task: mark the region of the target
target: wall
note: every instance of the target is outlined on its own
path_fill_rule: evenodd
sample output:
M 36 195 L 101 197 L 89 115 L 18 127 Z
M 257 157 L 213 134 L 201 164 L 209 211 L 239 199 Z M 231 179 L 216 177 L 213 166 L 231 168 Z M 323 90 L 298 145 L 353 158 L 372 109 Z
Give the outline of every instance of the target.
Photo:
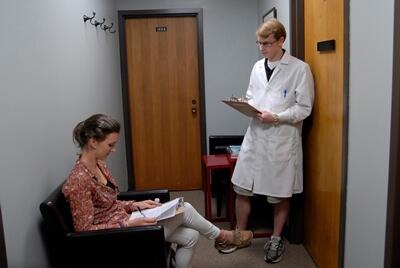
M 122 121 L 122 109 L 119 60 L 118 34 L 113 35 L 83 23 L 82 16 L 97 12 L 97 18 L 107 17 L 107 22 L 117 21 L 116 9 L 204 8 L 204 33 L 205 79 L 207 110 L 207 134 L 242 134 L 247 126 L 247 118 L 241 117 L 218 101 L 233 94 L 244 94 L 252 65 L 258 57 L 254 34 L 257 24 L 257 3 L 238 1 L 185 1 L 184 7 L 181 1 L 142 1 L 66 0 L 32 2 L 19 0 L 2 0 L 0 4 L 0 88 L 1 92 L 0 107 L 3 122 L 0 155 L 2 160 L 0 164 L 1 176 L 0 200 L 3 212 L 6 243 L 9 267 L 48 267 L 39 231 L 39 204 L 67 175 L 74 162 L 77 150 L 72 143 L 71 132 L 77 122 L 90 115 L 98 112 L 110 114 Z M 123 189 L 127 188 L 124 140 L 123 135 L 116 153 L 110 159 L 109 164 Z
M 347 209 L 346 214 L 345 267 L 383 267 L 385 238 L 389 152 L 392 78 L 393 36 L 393 19 L 394 1 L 350 0 L 350 55 L 349 138 L 348 161 Z
M 258 56 L 254 33 L 258 25 L 257 15 L 257 1 L 225 0 L 187 0 L 183 2 L 179 0 L 164 1 L 160 0 L 117 0 L 117 10 L 126 10 L 163 9 L 190 8 L 203 8 L 204 59 L 207 135 L 238 134 L 244 134 L 249 120 L 221 102 L 222 99 L 228 98 L 233 94 L 242 96 L 247 89 L 251 69 Z
M 277 9 L 277 19 L 284 25 L 287 32 L 287 37 L 284 46 L 285 49 L 290 52 L 290 11 L 290 1 L 288 0 L 258 0 L 258 22 L 261 23 L 263 15 L 265 14 L 274 7 Z
M 118 34 L 107 34 L 82 21 L 83 14 L 91 15 L 92 11 L 96 11 L 99 18 L 106 17 L 108 22 L 116 20 L 115 2 L 107 0 L 47 0 L 39 1 L 1 0 L 0 5 L 0 112 L 1 116 L 0 163 L 0 200 L 2 208 L 9 267 L 32 268 L 43 268 L 47 266 L 38 224 L 40 219 L 39 204 L 67 175 L 75 160 L 77 151 L 72 142 L 71 132 L 76 123 L 94 113 L 106 113 L 122 120 L 122 102 L 120 80 Z M 110 165 L 123 188 L 126 188 L 126 165 L 123 137 L 118 146 L 119 151 L 110 158 Z
M 95 112 L 108 113 L 122 120 L 122 108 L 120 82 L 118 36 L 107 34 L 83 23 L 82 16 L 96 10 L 99 18 L 106 17 L 108 21 L 116 21 L 116 9 L 204 8 L 204 38 L 205 78 L 207 109 L 207 134 L 242 134 L 247 125 L 247 119 L 240 118 L 218 101 L 232 94 L 242 94 L 246 89 L 251 66 L 258 57 L 254 34 L 264 11 L 264 1 L 259 1 L 260 12 L 257 14 L 257 1 L 203 0 L 172 1 L 119 0 L 115 2 L 107 0 L 45 0 L 41 1 L 1 0 L 0 5 L 0 113 L 2 117 L 0 148 L 0 200 L 2 208 L 9 267 L 47 267 L 38 227 L 40 217 L 38 206 L 45 196 L 65 178 L 75 159 L 76 148 L 72 145 L 71 130 L 78 121 Z M 389 148 L 390 106 L 392 65 L 393 1 L 350 0 L 350 91 L 348 182 L 345 251 L 345 267 L 383 267 Z M 126 188 L 126 161 L 123 136 L 117 153 L 111 158 L 109 164 L 122 187 Z M 282 13 L 278 7 L 278 20 Z

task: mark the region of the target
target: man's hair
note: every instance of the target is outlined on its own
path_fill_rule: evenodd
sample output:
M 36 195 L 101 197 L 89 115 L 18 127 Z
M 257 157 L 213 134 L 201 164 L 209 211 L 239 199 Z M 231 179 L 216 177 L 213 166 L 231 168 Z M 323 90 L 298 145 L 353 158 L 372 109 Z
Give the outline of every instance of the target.
M 268 38 L 268 36 L 272 34 L 276 40 L 279 40 L 283 36 L 285 40 L 286 38 L 286 32 L 285 28 L 281 22 L 274 18 L 271 18 L 259 26 L 259 27 L 256 32 L 256 36 L 259 37 L 264 38 Z

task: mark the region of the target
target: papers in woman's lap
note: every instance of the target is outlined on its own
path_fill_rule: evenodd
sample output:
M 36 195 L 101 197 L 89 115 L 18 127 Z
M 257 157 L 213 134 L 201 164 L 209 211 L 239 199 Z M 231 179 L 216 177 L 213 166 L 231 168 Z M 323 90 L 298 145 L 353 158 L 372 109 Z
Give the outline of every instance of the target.
M 147 217 L 155 217 L 158 221 L 161 220 L 173 217 L 176 215 L 177 210 L 179 207 L 182 202 L 183 204 L 183 198 L 175 198 L 175 199 L 168 202 L 162 204 L 161 206 L 149 209 L 145 209 L 141 212 Z M 143 216 L 139 211 L 135 211 L 131 213 L 130 219 L 131 219 L 143 217 Z

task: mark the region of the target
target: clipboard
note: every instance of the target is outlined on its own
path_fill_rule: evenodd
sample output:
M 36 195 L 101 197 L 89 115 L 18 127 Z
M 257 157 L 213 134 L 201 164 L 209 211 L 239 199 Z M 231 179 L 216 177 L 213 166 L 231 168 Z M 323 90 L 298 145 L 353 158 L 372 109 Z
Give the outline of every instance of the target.
M 252 117 L 256 115 L 257 113 L 261 113 L 261 111 L 260 111 L 253 106 L 249 104 L 250 103 L 244 101 L 228 100 L 222 100 L 222 102 L 223 102 L 236 110 L 247 116 Z

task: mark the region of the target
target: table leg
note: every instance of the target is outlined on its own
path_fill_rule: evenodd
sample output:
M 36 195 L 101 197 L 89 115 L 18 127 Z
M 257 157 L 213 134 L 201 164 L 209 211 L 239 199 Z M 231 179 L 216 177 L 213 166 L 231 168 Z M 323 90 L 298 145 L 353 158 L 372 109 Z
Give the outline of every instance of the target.
M 231 182 L 229 182 L 228 191 L 228 199 L 227 212 L 228 220 L 230 224 L 231 229 L 233 229 L 235 224 L 235 218 L 234 220 L 235 212 L 235 202 L 234 195 L 233 186 Z
M 211 200 L 212 202 L 211 195 L 211 170 L 212 169 L 208 168 L 206 170 L 206 182 L 205 188 L 206 192 L 205 199 L 205 211 L 206 219 L 210 220 L 211 222 Z

